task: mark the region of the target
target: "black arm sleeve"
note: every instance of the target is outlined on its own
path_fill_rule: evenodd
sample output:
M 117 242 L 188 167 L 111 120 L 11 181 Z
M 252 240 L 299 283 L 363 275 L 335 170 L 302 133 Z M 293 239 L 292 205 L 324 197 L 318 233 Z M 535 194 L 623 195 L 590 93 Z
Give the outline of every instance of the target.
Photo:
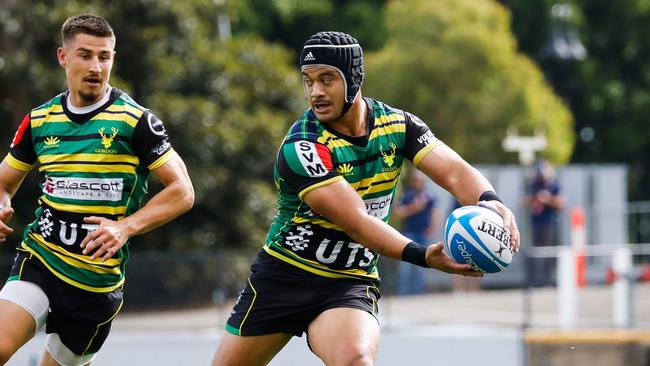
M 150 166 L 172 149 L 172 147 L 165 129 L 163 122 L 148 110 L 143 113 L 136 126 L 132 138 L 132 142 L 134 150 L 142 165 L 149 167 Z
M 406 117 L 405 150 L 405 155 L 409 160 L 413 161 L 419 152 L 425 149 L 430 149 L 440 144 L 440 140 L 436 138 L 427 125 L 420 119 L 416 116 L 408 112 L 404 112 Z

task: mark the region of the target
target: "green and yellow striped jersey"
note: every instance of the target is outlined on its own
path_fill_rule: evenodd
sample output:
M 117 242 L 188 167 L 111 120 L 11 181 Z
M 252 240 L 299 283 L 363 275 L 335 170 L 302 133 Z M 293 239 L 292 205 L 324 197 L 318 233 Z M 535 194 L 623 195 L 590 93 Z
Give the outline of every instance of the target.
M 310 190 L 344 179 L 353 187 L 364 201 L 369 214 L 388 222 L 392 202 L 405 158 L 418 165 L 422 157 L 441 143 L 421 120 L 412 114 L 391 107 L 377 100 L 364 98 L 368 108 L 368 135 L 361 138 L 345 136 L 328 128 L 326 124 L 319 122 L 311 110 L 307 110 L 291 127 L 279 150 L 274 171 L 274 178 L 279 191 L 279 208 L 266 239 L 265 251 L 285 262 L 322 276 L 338 278 L 352 277 L 378 279 L 377 265 L 377 253 L 352 240 L 347 234 L 325 217 L 312 210 L 301 198 Z
M 26 227 L 20 249 L 31 252 L 57 277 L 73 286 L 94 292 L 106 292 L 114 290 L 123 284 L 125 267 L 129 255 L 127 243 L 108 261 L 94 260 L 83 254 L 79 245 L 86 235 L 98 226 L 84 223 L 83 217 L 98 216 L 119 220 L 137 211 L 147 190 L 147 179 L 149 172 L 165 164 L 175 154 L 162 122 L 149 111 L 136 103 L 125 93 L 113 88 L 106 103 L 87 113 L 75 114 L 68 109 L 66 101 L 67 94 L 63 93 L 31 111 L 20 125 L 5 161 L 8 165 L 27 172 L 36 165 L 43 177 L 41 185 L 42 191 L 36 213 L 36 220 Z

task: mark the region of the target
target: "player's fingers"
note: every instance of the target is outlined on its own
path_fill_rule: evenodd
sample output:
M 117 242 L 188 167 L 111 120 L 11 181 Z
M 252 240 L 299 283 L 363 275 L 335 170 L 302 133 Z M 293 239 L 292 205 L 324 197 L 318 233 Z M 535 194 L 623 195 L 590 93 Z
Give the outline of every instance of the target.
M 116 253 L 118 249 L 116 245 L 112 245 L 108 248 L 107 248 L 106 252 L 102 258 L 102 262 L 104 262 L 109 259 Z
M 514 217 L 510 211 L 508 211 L 508 215 L 504 216 L 504 229 L 510 237 L 511 243 L 511 248 L 515 253 L 518 252 L 520 243 L 520 234 L 517 226 Z
M 513 219 L 513 227 L 511 236 L 512 248 L 516 254 L 517 253 L 519 252 L 520 244 L 521 236 L 520 238 L 520 233 L 516 224 Z
M 80 248 L 84 248 L 94 241 L 97 238 L 101 235 L 102 235 L 103 231 L 102 229 L 97 229 L 88 233 L 84 238 L 80 244 Z
M 95 224 L 101 224 L 103 220 L 107 220 L 106 219 L 102 217 L 90 216 L 88 217 L 84 217 L 83 221 L 86 223 Z
M 14 230 L 5 224 L 4 222 L 0 221 L 0 235 L 4 235 L 5 236 L 10 234 L 13 233 Z
M 111 238 L 105 233 L 100 232 L 100 229 L 92 233 L 96 233 L 93 238 L 90 239 L 86 244 L 82 252 L 84 254 L 88 255 L 89 253 L 93 253 L 100 249 L 105 242 Z M 93 259 L 95 258 L 90 258 Z
M 461 273 L 464 276 L 472 277 L 476 277 L 480 278 L 484 276 L 484 273 L 483 273 L 479 271 L 471 270 L 469 271 L 465 271 Z
M 11 218 L 14 212 L 13 208 L 11 207 L 6 207 L 0 210 L 0 221 L 5 223 L 9 221 Z
M 478 277 L 482 277 L 484 273 L 477 271 L 476 271 L 468 264 L 461 264 L 451 260 L 448 266 L 450 270 L 450 273 L 454 273 L 459 274 L 465 276 Z

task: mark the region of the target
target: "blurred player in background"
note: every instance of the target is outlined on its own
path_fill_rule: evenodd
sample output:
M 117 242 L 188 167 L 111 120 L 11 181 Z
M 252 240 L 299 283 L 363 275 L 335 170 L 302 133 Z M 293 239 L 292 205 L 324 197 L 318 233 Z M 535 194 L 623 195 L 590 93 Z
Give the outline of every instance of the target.
M 555 177 L 555 170 L 552 164 L 545 160 L 539 160 L 534 165 L 532 178 L 528 187 L 525 200 L 530 212 L 532 235 L 532 243 L 533 247 L 557 246 L 559 241 L 559 213 L 564 206 L 564 200 L 559 183 Z M 533 286 L 538 287 L 552 285 L 555 272 L 555 258 L 530 258 L 530 262 L 527 267 L 529 280 Z
M 115 35 L 107 21 L 97 16 L 79 15 L 67 19 L 62 27 L 62 44 L 57 53 L 59 63 L 65 70 L 68 90 L 28 113 L 18 128 L 9 152 L 0 165 L 0 242 L 14 231 L 7 225 L 12 213 L 11 200 L 27 173 L 37 164 L 43 175 L 42 192 L 36 211 L 36 220 L 25 229 L 9 279 L 0 291 L 0 365 L 4 363 L 44 325 L 48 335 L 46 349 L 40 365 L 89 365 L 106 339 L 113 319 L 121 308 L 125 265 L 129 256 L 128 243 L 130 238 L 154 229 L 188 210 L 194 203 L 194 192 L 183 161 L 173 149 L 162 122 L 147 109 L 137 104 L 126 94 L 108 84 L 115 54 Z M 149 173 L 153 173 L 165 187 L 141 208 Z
M 438 213 L 436 198 L 433 193 L 426 189 L 426 175 L 418 170 L 412 170 L 407 180 L 407 184 L 400 199 L 394 207 L 393 212 L 401 221 L 402 234 L 413 241 L 421 243 L 426 243 L 432 240 L 438 229 L 440 220 Z M 398 294 L 403 295 L 419 294 L 424 292 L 425 288 L 424 274 L 425 269 L 406 262 L 399 262 L 399 277 Z
M 465 204 L 482 204 L 500 213 L 512 238 L 515 252 L 519 244 L 519 235 L 512 212 L 502 204 L 490 184 L 480 173 L 434 136 L 425 123 L 412 114 L 391 107 L 377 100 L 362 97 L 360 90 L 364 76 L 362 48 L 355 38 L 341 32 L 320 32 L 308 39 L 299 55 L 305 95 L 311 106 L 290 128 L 278 152 L 274 174 L 279 193 L 279 210 L 267 236 L 266 243 L 251 267 L 251 274 L 226 324 L 226 331 L 213 360 L 213 366 L 263 365 L 268 363 L 292 337 L 306 333 L 309 347 L 327 365 L 373 365 L 381 332 L 378 322 L 379 276 L 376 266 L 379 254 L 421 266 L 469 276 L 482 276 L 468 265 L 456 263 L 444 253 L 442 243 L 428 246 L 411 241 L 386 223 L 403 163 L 407 159 Z

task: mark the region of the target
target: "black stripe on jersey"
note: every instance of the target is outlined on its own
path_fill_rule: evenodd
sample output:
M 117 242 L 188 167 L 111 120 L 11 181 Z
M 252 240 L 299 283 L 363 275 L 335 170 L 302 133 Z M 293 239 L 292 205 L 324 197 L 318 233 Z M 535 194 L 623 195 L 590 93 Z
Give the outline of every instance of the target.
M 337 161 L 336 164 L 349 164 L 353 166 L 360 166 L 365 164 L 369 162 L 375 161 L 381 158 L 382 157 L 381 153 L 377 154 L 370 155 L 361 160 L 343 161 Z M 401 155 L 405 151 L 401 148 L 397 149 L 396 150 L 396 155 Z
M 101 112 L 104 113 L 113 114 L 117 115 L 118 114 L 125 114 L 130 116 L 134 118 L 134 119 L 138 119 L 141 118 L 133 114 L 128 111 L 113 111 L 105 110 Z
M 367 186 L 359 187 L 355 190 L 359 191 L 362 191 L 367 189 L 373 186 L 387 183 L 392 182 L 399 178 L 399 175 L 396 175 L 394 178 L 386 180 L 374 182 Z
M 97 134 L 88 134 L 90 135 L 68 136 L 53 135 L 51 136 L 40 136 L 35 139 L 35 142 L 43 142 L 46 138 L 53 137 L 58 137 L 60 141 L 74 141 L 93 140 L 102 139 L 101 135 Z M 126 136 L 117 135 L 112 139 L 115 141 L 130 141 Z
M 63 162 L 59 161 L 50 162 L 41 164 L 41 166 L 53 165 L 70 164 L 78 164 L 99 165 L 127 165 L 131 166 L 136 167 L 139 165 L 134 163 L 128 162 L 109 162 L 91 161 L 87 161 L 79 160 L 77 161 L 67 161 Z
M 38 119 L 42 119 L 46 117 L 48 115 L 46 114 L 44 115 L 40 115 L 32 116 L 29 118 L 33 121 Z
M 114 265 L 108 265 L 104 263 L 98 262 L 94 262 L 93 261 L 92 266 L 100 267 L 108 269 L 113 269 L 118 267 L 122 264 L 118 263 Z M 74 257 L 74 256 L 68 254 L 61 251 L 56 251 L 57 254 L 64 256 L 71 259 L 76 260 L 78 261 L 79 259 Z M 59 247 L 67 252 L 69 252 L 73 254 L 82 255 L 82 250 L 84 250 L 80 248 L 78 253 L 71 252 L 66 249 L 62 246 L 55 243 L 49 242 Z M 115 257 L 110 257 L 113 259 L 119 259 L 122 257 L 113 256 Z M 48 249 L 46 250 L 50 251 L 52 250 Z M 91 264 L 85 263 L 89 265 Z M 90 285 L 92 284 L 88 284 L 86 285 Z
M 63 111 L 59 111 L 61 112 L 51 112 L 48 114 L 53 115 L 63 115 L 66 113 Z
M 377 128 L 382 128 L 386 126 L 389 126 L 397 124 L 404 124 L 407 122 L 404 120 L 395 120 L 397 121 L 393 121 L 387 122 L 383 124 L 379 127 Z

